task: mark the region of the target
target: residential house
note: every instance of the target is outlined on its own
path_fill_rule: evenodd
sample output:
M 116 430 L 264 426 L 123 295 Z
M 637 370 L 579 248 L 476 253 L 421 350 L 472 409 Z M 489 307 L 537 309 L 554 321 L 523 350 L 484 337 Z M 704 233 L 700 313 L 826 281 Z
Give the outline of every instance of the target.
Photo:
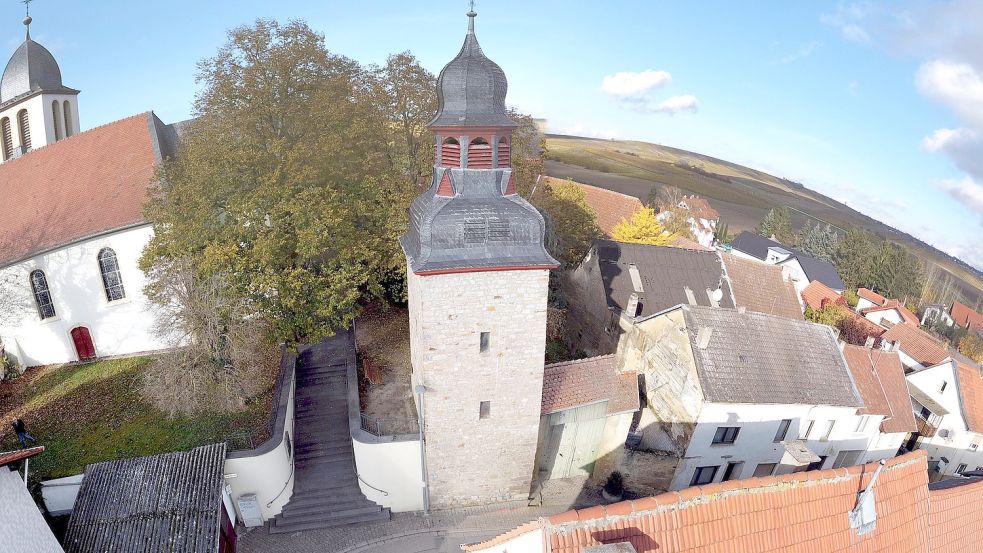
M 808 307 L 813 310 L 820 310 L 831 304 L 838 305 L 848 309 L 846 299 L 839 293 L 823 283 L 819 281 L 814 281 L 804 288 L 800 294 L 801 300 L 805 307 Z
M 983 331 L 983 314 L 980 313 L 957 301 L 954 301 L 950 309 L 950 315 L 954 322 L 961 327 L 966 328 L 971 332 L 978 332 Z
M 954 324 L 953 318 L 949 315 L 948 310 L 943 304 L 929 304 L 922 307 L 923 314 L 920 323 L 923 326 L 932 325 L 940 321 L 947 326 L 950 327 Z
M 983 440 L 983 377 L 979 366 L 953 359 L 948 359 L 940 363 L 911 373 L 907 377 L 912 407 L 917 420 L 918 432 L 912 436 L 910 447 L 924 450 L 928 453 L 929 465 L 934 479 L 956 476 L 967 470 L 983 470 L 983 450 L 979 447 Z
M 784 268 L 764 264 L 735 256 L 729 253 L 721 254 L 736 306 L 745 308 L 750 311 L 764 313 L 802 320 L 803 316 L 799 304 L 794 286 Z
M 916 432 L 916 422 L 913 414 L 903 367 L 897 352 L 890 352 L 868 347 L 846 344 L 843 350 L 844 357 L 850 369 L 855 384 L 864 403 L 864 408 L 858 412 L 869 417 L 881 416 L 880 432 L 871 442 L 862 458 L 862 462 L 870 462 L 895 456 L 910 433 Z M 870 424 L 870 419 L 863 416 L 860 425 Z
M 167 551 L 177 553 L 222 553 L 235 551 L 236 540 L 234 512 L 230 498 L 224 490 L 225 444 L 215 444 L 186 451 L 129 459 L 115 460 L 88 465 L 65 535 L 64 544 L 66 553 L 87 553 L 97 551 Z
M 885 329 L 858 314 L 849 308 L 845 298 L 841 295 L 821 282 L 815 281 L 809 284 L 802 292 L 800 296 L 804 307 L 817 311 L 834 304 L 845 319 L 850 319 L 849 331 L 841 334 L 840 338 L 845 341 L 857 345 L 879 345 Z
M 905 367 L 907 372 L 920 370 L 924 368 L 936 365 L 948 359 L 950 355 L 942 342 L 921 329 L 909 324 L 897 324 L 886 330 L 881 336 L 882 344 L 887 348 L 898 352 L 902 363 Z
M 462 546 L 466 553 L 644 553 L 801 551 L 805 552 L 938 553 L 970 553 L 976 551 L 983 524 L 978 515 L 983 496 L 983 477 L 971 477 L 950 483 L 928 484 L 924 452 L 915 452 L 876 464 L 710 484 L 655 496 L 575 510 L 531 521 L 486 541 Z
M 797 293 L 801 293 L 810 282 L 820 281 L 839 293 L 844 292 L 845 286 L 835 267 L 831 263 L 814 258 L 803 252 L 781 244 L 775 241 L 748 231 L 744 231 L 736 237 L 732 244 L 731 253 L 737 256 L 774 265 L 785 266 L 789 268 L 791 278 L 795 286 Z
M 719 221 L 719 213 L 713 209 L 705 198 L 689 195 L 682 198 L 675 207 L 687 211 L 687 219 L 693 236 L 700 245 L 706 247 L 713 247 L 717 225 Z M 658 218 L 664 221 L 668 216 L 670 212 L 666 211 L 659 214 Z
M 885 328 L 889 328 L 895 324 L 904 323 L 917 327 L 920 323 L 918 317 L 913 313 L 900 301 L 896 299 L 888 299 L 867 288 L 859 288 L 857 292 L 858 302 L 855 311 L 876 324 Z
M 861 287 L 857 289 L 858 302 L 855 308 L 858 313 L 862 310 L 871 307 L 875 307 L 882 306 L 888 300 L 885 297 L 867 288 Z
M 27 475 L 30 459 L 44 451 L 44 447 L 40 446 L 31 448 L 7 452 L 0 452 L 0 551 L 15 553 L 63 553 L 63 549 L 56 539 L 36 504 L 27 486 Z M 23 477 L 19 471 L 23 469 Z
M 864 457 L 885 416 L 861 411 L 864 405 L 831 327 L 743 310 L 682 305 L 636 321 L 619 346 L 619 369 L 635 371 L 643 378 L 644 405 L 638 427 L 641 448 L 673 451 L 681 458 L 668 489 L 676 490 L 693 485 L 831 466 L 835 468 L 857 464 Z

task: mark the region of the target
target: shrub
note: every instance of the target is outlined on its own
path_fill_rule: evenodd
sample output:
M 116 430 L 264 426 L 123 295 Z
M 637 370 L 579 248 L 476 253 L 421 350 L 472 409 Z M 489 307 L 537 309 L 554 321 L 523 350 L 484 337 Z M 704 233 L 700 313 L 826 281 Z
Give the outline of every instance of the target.
M 621 496 L 624 492 L 624 481 L 622 473 L 618 471 L 614 471 L 609 476 L 604 486 L 604 490 L 609 494 L 615 496 Z

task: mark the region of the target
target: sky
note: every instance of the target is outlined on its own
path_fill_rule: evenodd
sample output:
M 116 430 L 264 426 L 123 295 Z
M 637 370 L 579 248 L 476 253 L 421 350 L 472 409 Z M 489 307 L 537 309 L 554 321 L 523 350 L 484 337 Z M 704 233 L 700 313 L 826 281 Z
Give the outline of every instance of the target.
M 564 0 L 478 0 L 476 30 L 484 52 L 503 67 L 509 79 L 508 105 L 548 121 L 551 132 L 654 142 L 711 155 L 798 181 L 881 221 L 913 235 L 983 270 L 983 4 L 982 0 L 862 2 L 713 1 L 687 2 Z M 265 1 L 241 0 L 142 2 L 115 0 L 35 0 L 31 3 L 32 37 L 52 51 L 60 65 L 65 85 L 81 90 L 79 114 L 83 130 L 150 109 L 167 123 L 186 119 L 194 112 L 196 62 L 214 55 L 230 29 L 262 17 L 305 20 L 324 36 L 328 49 L 365 63 L 383 63 L 389 54 L 410 50 L 434 74 L 457 53 L 466 31 L 466 0 Z M 0 31 L 8 56 L 23 40 L 24 7 L 19 0 L 0 0 Z

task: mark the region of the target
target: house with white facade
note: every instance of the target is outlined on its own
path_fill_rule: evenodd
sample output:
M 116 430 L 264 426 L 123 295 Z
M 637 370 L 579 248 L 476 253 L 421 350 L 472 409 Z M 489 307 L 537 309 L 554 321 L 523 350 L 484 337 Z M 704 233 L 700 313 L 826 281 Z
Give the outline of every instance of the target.
M 918 428 L 911 441 L 912 448 L 925 450 L 928 454 L 930 477 L 937 479 L 956 476 L 967 470 L 983 470 L 983 452 L 979 446 L 983 441 L 983 375 L 979 366 L 953 359 L 949 359 L 941 363 L 910 373 L 907 377 L 912 407 L 916 417 Z
M 917 327 L 920 323 L 918 317 L 914 314 L 900 301 L 896 299 L 889 299 L 869 289 L 860 287 L 857 291 L 858 301 L 855 311 L 871 321 L 885 328 L 889 328 L 896 324 L 904 323 Z
M 711 207 L 706 199 L 693 195 L 684 196 L 675 207 L 687 212 L 687 220 L 694 238 L 702 247 L 713 247 L 717 225 L 719 221 L 719 213 Z M 664 221 L 669 215 L 671 211 L 663 211 L 656 216 L 660 221 Z
M 633 324 L 619 345 L 619 368 L 642 374 L 643 408 L 638 426 L 641 447 L 674 452 L 681 458 L 667 489 L 677 490 L 691 485 L 815 469 L 854 465 L 873 455 L 867 453 L 879 435 L 885 409 L 866 407 L 831 327 L 793 319 L 735 309 L 680 305 Z
M 831 263 L 817 259 L 801 251 L 748 231 L 744 231 L 736 237 L 732 243 L 731 253 L 736 256 L 786 268 L 798 295 L 812 282 L 817 281 L 821 282 L 838 293 L 842 293 L 846 286 L 836 269 Z
M 153 314 L 143 291 L 145 277 L 137 262 L 153 231 L 141 212 L 158 163 L 176 151 L 177 133 L 175 126 L 164 124 L 150 111 L 80 133 L 77 91 L 63 86 L 60 70 L 52 54 L 28 36 L 13 54 L 0 81 L 0 128 L 3 138 L 3 161 L 0 165 L 0 204 L 5 208 L 0 223 L 0 339 L 6 352 L 22 366 L 59 363 L 159 349 L 165 347 L 153 332 Z
M 950 315 L 945 305 L 941 304 L 930 304 L 922 307 L 923 314 L 920 323 L 922 326 L 935 324 L 940 321 L 946 326 L 951 327 L 954 323 L 954 321 Z
M 901 361 L 907 372 L 916 371 L 942 363 L 950 358 L 950 354 L 943 343 L 931 335 L 914 325 L 906 324 L 896 324 L 884 332 L 881 336 L 882 348 L 898 352 Z

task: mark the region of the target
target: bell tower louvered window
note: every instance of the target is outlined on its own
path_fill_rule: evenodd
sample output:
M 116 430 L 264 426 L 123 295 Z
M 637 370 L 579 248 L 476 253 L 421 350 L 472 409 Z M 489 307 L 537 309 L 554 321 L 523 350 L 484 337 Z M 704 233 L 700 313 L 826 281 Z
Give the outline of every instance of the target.
M 443 140 L 441 144 L 441 161 L 440 165 L 444 167 L 460 167 L 461 163 L 461 150 L 460 143 L 455 139 L 450 137 Z
M 498 167 L 510 167 L 511 163 L 510 154 L 510 145 L 507 137 L 502 137 L 498 143 Z
M 55 135 L 55 141 L 59 140 L 63 137 L 62 132 L 62 122 L 61 111 L 59 108 L 59 104 L 57 100 L 53 100 L 51 105 L 52 115 L 52 119 Z
M 114 251 L 109 248 L 103 248 L 98 255 L 98 259 L 107 300 L 111 302 L 125 298 L 125 292 L 120 273 L 117 257 Z
M 74 133 L 74 128 L 73 123 L 71 103 L 67 100 L 63 102 L 64 119 L 65 137 L 71 137 Z
M 39 316 L 42 320 L 55 317 L 56 313 L 44 272 L 40 270 L 35 270 L 30 274 L 30 278 L 33 294 L 37 305 Z
M 29 116 L 26 109 L 23 109 L 18 112 L 17 117 L 19 130 L 19 134 L 22 151 L 25 152 L 31 149 L 31 138 Z
M 468 150 L 468 168 L 481 169 L 492 169 L 492 154 L 491 145 L 483 138 L 479 137 L 471 141 Z
M 13 139 L 10 118 L 4 117 L 0 122 L 0 132 L 2 132 L 2 139 L 3 159 L 6 160 L 10 159 L 13 155 Z

